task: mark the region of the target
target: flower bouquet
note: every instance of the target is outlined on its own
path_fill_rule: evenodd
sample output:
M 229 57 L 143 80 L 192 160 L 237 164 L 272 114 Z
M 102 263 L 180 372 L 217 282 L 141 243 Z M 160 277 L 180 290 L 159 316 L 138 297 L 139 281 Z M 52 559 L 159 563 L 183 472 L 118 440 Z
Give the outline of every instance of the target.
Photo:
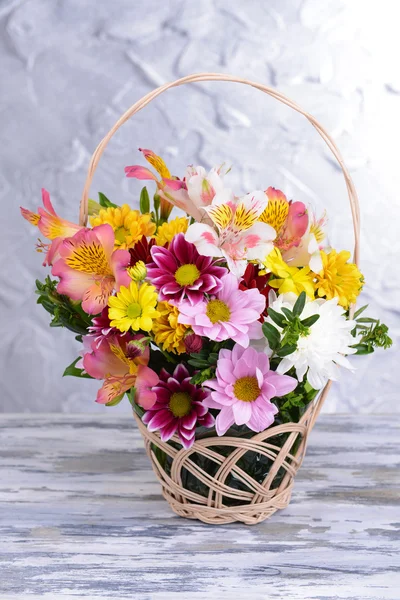
M 140 210 L 114 204 L 102 193 L 98 202 L 84 200 L 80 225 L 64 220 L 56 214 L 47 191 L 43 190 L 43 206 L 35 212 L 21 208 L 22 215 L 49 241 L 38 243 L 52 274 L 42 283 L 37 281 L 38 302 L 52 315 L 51 326 L 64 326 L 73 331 L 81 345 L 79 356 L 63 374 L 103 380 L 96 401 L 113 407 L 127 395 L 164 494 L 177 514 L 213 523 L 236 521 L 255 524 L 288 504 L 294 476 L 304 455 L 305 443 L 332 380 L 338 379 L 340 368 L 353 369 L 347 355 L 371 353 L 375 347 L 390 347 L 386 326 L 353 307 L 365 280 L 347 251 L 338 251 L 328 245 L 325 213 L 318 215 L 302 202 L 289 200 L 283 192 L 272 187 L 238 196 L 227 185 L 229 169 L 223 164 L 207 172 L 202 166 L 189 166 L 181 179 L 172 175 L 163 159 L 149 150 L 140 150 L 150 166 L 138 165 L 125 167 L 126 177 L 154 182 L 154 194 L 143 188 L 139 200 Z

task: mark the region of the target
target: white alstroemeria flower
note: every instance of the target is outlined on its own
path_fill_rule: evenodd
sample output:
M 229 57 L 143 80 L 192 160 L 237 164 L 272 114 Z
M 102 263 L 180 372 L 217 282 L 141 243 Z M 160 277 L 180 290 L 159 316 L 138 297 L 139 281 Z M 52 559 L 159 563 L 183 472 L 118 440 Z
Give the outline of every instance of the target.
M 345 355 L 355 354 L 356 350 L 350 347 L 358 341 L 350 334 L 355 326 L 355 321 L 346 319 L 343 307 L 338 305 L 338 297 L 330 300 L 319 299 L 307 301 L 299 318 L 303 320 L 313 315 L 319 315 L 319 319 L 308 328 L 308 332 L 299 338 L 296 351 L 282 359 L 277 368 L 277 373 L 284 374 L 294 367 L 299 381 L 303 381 L 304 377 L 307 373 L 307 380 L 312 387 L 318 390 L 324 387 L 328 379 L 337 380 L 339 376 L 339 366 L 346 368 L 353 371 L 354 369 Z M 272 294 L 269 306 L 277 312 L 282 313 L 282 307 L 292 309 L 297 298 L 296 294 L 283 294 L 274 300 Z M 279 329 L 281 329 L 268 318 L 266 319 Z
M 197 207 L 204 207 L 210 205 L 215 195 L 223 191 L 224 188 L 223 177 L 229 169 L 224 169 L 224 165 L 212 168 L 207 174 L 204 167 L 200 166 L 189 166 L 187 168 L 184 180 L 185 180 L 189 197 L 194 202 Z
M 239 198 L 235 197 L 232 191 L 228 189 L 224 189 L 213 197 L 211 204 L 203 209 L 214 224 L 215 228 L 205 223 L 194 223 L 188 229 L 185 236 L 186 240 L 196 245 L 198 252 L 204 256 L 223 257 L 227 260 L 229 268 L 238 278 L 242 276 L 246 268 L 248 260 L 256 260 L 262 262 L 273 248 L 273 241 L 277 235 L 275 229 L 269 225 L 258 220 L 268 202 L 268 198 L 264 191 L 255 191 Z

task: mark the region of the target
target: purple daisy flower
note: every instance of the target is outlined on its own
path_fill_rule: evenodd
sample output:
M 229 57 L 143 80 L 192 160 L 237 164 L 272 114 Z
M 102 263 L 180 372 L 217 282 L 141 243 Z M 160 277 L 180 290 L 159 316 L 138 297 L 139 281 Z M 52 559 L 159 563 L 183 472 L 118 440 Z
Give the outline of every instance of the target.
M 222 286 L 221 277 L 227 273 L 227 269 L 217 265 L 213 258 L 200 255 L 194 244 L 186 241 L 183 233 L 179 233 L 172 240 L 168 248 L 153 246 L 151 250 L 152 261 L 147 267 L 147 277 L 159 292 L 159 299 L 176 305 L 186 297 L 191 305 L 195 305 L 203 299 L 205 293 L 214 294 L 221 290 Z
M 209 392 L 196 385 L 190 383 L 191 376 L 184 365 L 180 363 L 171 375 L 163 368 L 160 373 L 160 382 L 151 390 L 156 393 L 157 399 L 154 405 L 143 415 L 142 420 L 151 432 L 159 430 L 162 441 L 167 441 L 177 434 L 182 444 L 186 449 L 191 447 L 194 443 L 196 426 L 212 427 L 214 423 L 214 419 L 203 402 L 209 396 Z

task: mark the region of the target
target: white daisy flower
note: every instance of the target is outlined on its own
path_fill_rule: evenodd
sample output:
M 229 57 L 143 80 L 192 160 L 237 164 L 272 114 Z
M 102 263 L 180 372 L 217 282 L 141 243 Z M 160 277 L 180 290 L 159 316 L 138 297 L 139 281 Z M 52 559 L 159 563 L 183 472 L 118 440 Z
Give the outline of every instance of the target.
M 353 354 L 357 351 L 349 346 L 356 344 L 357 339 L 350 335 L 355 326 L 355 321 L 346 319 L 343 307 L 338 305 L 338 301 L 336 297 L 330 300 L 319 299 L 312 301 L 306 301 L 304 308 L 299 318 L 303 320 L 313 315 L 319 315 L 319 319 L 313 324 L 299 337 L 296 350 L 291 354 L 283 358 L 276 369 L 277 373 L 284 374 L 294 367 L 296 371 L 297 378 L 301 382 L 306 374 L 308 383 L 314 388 L 318 390 L 324 387 L 328 379 L 337 380 L 339 376 L 339 366 L 346 368 L 353 371 L 354 369 L 345 355 Z M 282 306 L 292 310 L 297 297 L 294 293 L 281 295 L 273 300 L 269 307 L 282 314 Z M 277 329 L 281 329 L 268 318 L 268 319 Z

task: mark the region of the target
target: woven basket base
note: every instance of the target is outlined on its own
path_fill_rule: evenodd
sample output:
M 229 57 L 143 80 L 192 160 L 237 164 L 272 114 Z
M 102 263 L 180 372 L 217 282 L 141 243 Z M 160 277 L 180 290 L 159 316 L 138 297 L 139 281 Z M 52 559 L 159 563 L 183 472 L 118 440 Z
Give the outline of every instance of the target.
M 163 488 L 162 492 L 164 497 L 168 502 L 173 512 L 182 517 L 190 519 L 196 519 L 208 524 L 225 524 L 239 522 L 249 525 L 257 524 L 269 518 L 277 511 L 287 507 L 291 499 L 292 485 L 278 498 L 275 497 L 274 506 L 267 502 L 260 504 L 236 506 L 233 508 L 221 508 L 209 507 L 202 505 L 183 503 L 177 501 L 170 493 L 168 489 Z
M 330 381 L 321 394 L 310 404 L 298 423 L 286 423 L 271 427 L 260 433 L 256 433 L 249 438 L 225 436 L 196 439 L 191 449 L 183 449 L 177 436 L 172 438 L 173 445 L 162 441 L 158 432 L 150 432 L 134 411 L 134 415 L 145 442 L 146 451 L 151 461 L 153 469 L 162 486 L 163 495 L 177 515 L 211 524 L 223 524 L 235 522 L 254 524 L 261 522 L 289 504 L 293 487 L 293 480 L 304 458 L 307 439 L 330 387 Z M 245 470 L 249 460 L 256 460 L 265 468 L 262 482 L 258 473 L 257 480 Z

